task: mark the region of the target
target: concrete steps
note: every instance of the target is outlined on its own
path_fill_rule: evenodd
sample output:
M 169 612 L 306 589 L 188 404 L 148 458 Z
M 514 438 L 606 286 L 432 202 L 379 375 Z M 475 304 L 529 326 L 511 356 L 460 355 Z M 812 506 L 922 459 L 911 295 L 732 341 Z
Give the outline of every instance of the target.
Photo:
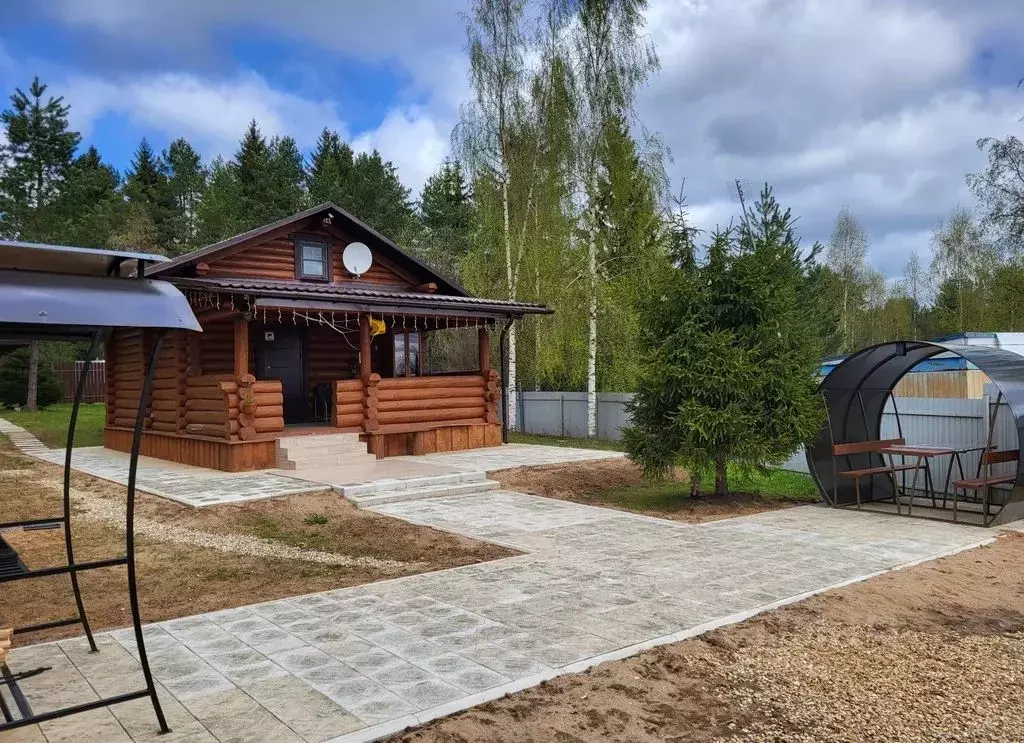
M 354 464 L 368 464 L 376 461 L 376 457 L 368 453 L 366 444 L 359 440 L 359 435 L 354 433 L 289 436 L 278 439 L 276 446 L 276 465 L 278 469 L 289 470 L 350 466 Z
M 468 472 L 433 476 L 402 479 L 386 479 L 357 485 L 335 486 L 336 491 L 359 508 L 365 508 L 392 503 L 486 492 L 500 486 L 496 481 L 488 480 L 484 472 Z

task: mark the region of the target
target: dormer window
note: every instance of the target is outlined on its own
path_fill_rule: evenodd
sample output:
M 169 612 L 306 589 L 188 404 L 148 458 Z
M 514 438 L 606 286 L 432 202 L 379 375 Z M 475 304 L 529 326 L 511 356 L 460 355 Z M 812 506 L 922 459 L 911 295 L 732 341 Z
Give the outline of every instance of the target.
M 302 280 L 319 281 L 330 281 L 331 275 L 330 246 L 327 241 L 304 238 L 296 238 L 296 277 Z

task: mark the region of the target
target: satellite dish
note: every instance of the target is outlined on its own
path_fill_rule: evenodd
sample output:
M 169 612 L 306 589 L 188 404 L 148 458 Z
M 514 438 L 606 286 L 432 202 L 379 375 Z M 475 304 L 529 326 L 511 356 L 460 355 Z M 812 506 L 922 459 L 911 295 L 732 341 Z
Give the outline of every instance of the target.
M 360 242 L 352 242 L 345 247 L 342 257 L 343 263 L 346 269 L 352 274 L 358 277 L 365 273 L 370 267 L 372 263 L 372 255 L 368 246 Z

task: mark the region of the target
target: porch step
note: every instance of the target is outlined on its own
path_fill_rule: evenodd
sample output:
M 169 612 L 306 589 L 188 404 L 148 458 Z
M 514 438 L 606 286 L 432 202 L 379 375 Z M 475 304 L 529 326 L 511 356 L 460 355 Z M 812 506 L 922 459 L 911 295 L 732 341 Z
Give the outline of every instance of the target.
M 307 468 L 318 468 L 375 462 L 377 457 L 368 453 L 366 444 L 359 440 L 359 435 L 354 433 L 336 434 L 293 436 L 285 436 L 276 440 L 276 465 L 279 469 L 292 470 Z
M 374 482 L 347 486 L 335 486 L 336 491 L 359 508 L 364 508 L 391 503 L 484 492 L 498 488 L 500 483 L 487 479 L 484 472 L 469 472 L 417 478 L 379 480 Z

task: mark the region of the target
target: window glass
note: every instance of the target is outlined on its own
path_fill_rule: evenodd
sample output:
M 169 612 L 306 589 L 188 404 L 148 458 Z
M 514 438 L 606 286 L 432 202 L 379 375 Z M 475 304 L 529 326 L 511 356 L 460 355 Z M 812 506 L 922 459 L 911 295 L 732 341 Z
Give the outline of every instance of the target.
M 408 362 L 411 376 L 417 376 L 420 374 L 419 361 L 419 333 L 408 333 L 409 342 L 408 346 L 409 350 L 409 355 Z
M 328 278 L 327 243 L 309 242 L 303 241 L 300 245 L 300 270 L 302 278 Z
M 402 377 L 406 376 L 406 369 L 405 336 L 397 333 L 394 337 L 394 377 Z

